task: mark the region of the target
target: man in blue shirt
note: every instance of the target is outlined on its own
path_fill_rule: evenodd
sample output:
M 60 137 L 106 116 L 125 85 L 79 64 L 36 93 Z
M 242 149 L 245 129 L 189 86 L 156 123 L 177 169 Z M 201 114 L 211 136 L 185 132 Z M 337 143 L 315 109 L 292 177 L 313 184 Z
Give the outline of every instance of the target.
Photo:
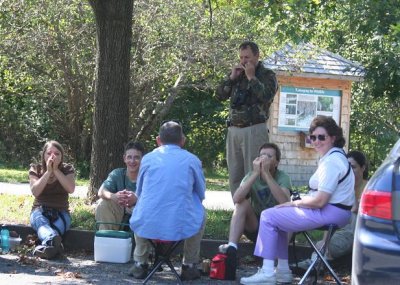
M 119 226 L 118 224 L 124 221 L 127 222 L 132 212 L 133 207 L 136 203 L 137 198 L 135 194 L 136 188 L 136 182 L 139 170 L 141 160 L 144 154 L 144 148 L 139 142 L 128 142 L 125 147 L 123 158 L 126 168 L 120 168 L 114 169 L 103 183 L 98 191 L 98 196 L 101 198 L 96 208 L 95 216 L 96 222 L 113 223 L 115 224 L 99 224 L 99 230 L 118 230 Z
M 130 220 L 130 227 L 134 231 L 136 244 L 134 255 L 135 263 L 129 274 L 141 280 L 147 276 L 148 266 L 148 239 L 154 239 L 172 241 L 185 240 L 181 276 L 181 280 L 193 280 L 201 277 L 196 265 L 199 261 L 201 239 L 204 231 L 206 215 L 202 202 L 205 197 L 205 179 L 202 169 L 201 161 L 193 154 L 182 148 L 185 142 L 185 137 L 182 131 L 182 127 L 178 122 L 168 121 L 161 125 L 157 139 L 158 147 L 143 157 L 139 173 L 136 194 L 138 199 Z

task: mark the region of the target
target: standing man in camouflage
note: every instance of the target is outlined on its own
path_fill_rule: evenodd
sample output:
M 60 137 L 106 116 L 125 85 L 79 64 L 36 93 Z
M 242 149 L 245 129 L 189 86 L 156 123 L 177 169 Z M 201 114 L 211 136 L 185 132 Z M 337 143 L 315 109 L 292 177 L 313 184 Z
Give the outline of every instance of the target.
M 268 129 L 266 123 L 269 117 L 269 108 L 277 91 L 278 86 L 275 74 L 272 70 L 265 68 L 259 60 L 259 48 L 255 42 L 245 41 L 239 47 L 239 51 L 240 61 L 237 65 L 233 66 L 231 72 L 223 82 L 217 87 L 217 96 L 219 100 L 226 100 L 230 97 L 230 103 L 229 118 L 227 122 L 228 130 L 226 141 L 226 152 L 229 175 L 229 182 L 232 195 L 239 186 L 241 181 L 246 174 L 252 170 L 252 164 L 254 160 L 258 155 L 258 147 L 269 141 L 268 134 Z

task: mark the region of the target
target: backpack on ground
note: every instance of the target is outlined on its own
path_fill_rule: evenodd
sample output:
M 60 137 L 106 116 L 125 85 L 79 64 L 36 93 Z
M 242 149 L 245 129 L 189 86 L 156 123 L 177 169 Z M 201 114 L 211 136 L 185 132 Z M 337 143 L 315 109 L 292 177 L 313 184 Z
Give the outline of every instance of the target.
M 231 258 L 229 258 L 227 254 L 222 253 L 218 253 L 212 258 L 210 266 L 210 275 L 209 275 L 211 279 L 226 280 L 235 280 L 236 278 L 236 261 Z

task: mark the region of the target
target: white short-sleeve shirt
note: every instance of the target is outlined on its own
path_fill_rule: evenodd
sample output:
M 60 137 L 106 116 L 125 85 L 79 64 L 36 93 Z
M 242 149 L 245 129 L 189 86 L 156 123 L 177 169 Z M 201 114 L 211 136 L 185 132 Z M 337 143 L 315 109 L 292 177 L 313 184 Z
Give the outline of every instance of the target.
M 341 204 L 349 206 L 353 206 L 355 199 L 354 186 L 355 180 L 353 171 L 352 171 L 346 156 L 342 149 L 334 147 L 327 152 L 324 156 L 320 158 L 316 172 L 311 177 L 309 181 L 309 187 L 315 191 L 310 191 L 311 196 L 315 195 L 317 191 L 321 191 L 331 194 L 331 197 L 328 203 L 335 204 Z M 339 180 L 346 176 L 346 174 L 350 167 L 350 171 L 346 178 L 339 184 Z

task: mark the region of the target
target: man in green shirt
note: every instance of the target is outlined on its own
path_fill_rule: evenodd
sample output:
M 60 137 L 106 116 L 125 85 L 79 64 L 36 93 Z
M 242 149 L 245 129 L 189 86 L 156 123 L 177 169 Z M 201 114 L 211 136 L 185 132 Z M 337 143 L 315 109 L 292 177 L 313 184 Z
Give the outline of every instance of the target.
M 290 201 L 290 191 L 292 187 L 290 177 L 284 172 L 278 169 L 278 165 L 281 157 L 281 153 L 279 147 L 273 143 L 264 143 L 259 150 L 259 155 L 253 162 L 253 170 L 244 177 L 239 187 L 233 195 L 233 199 L 235 207 L 231 221 L 228 244 L 224 244 L 219 247 L 219 251 L 223 253 L 227 253 L 229 262 L 235 263 L 231 265 L 236 271 L 236 253 L 239 240 L 243 233 L 251 240 L 255 242 L 258 232 L 260 215 L 263 210 L 285 202 Z
M 99 230 L 118 230 L 120 226 L 118 224 L 129 220 L 134 206 L 136 204 L 137 198 L 135 194 L 136 190 L 136 181 L 138 174 L 141 160 L 144 154 L 144 148 L 139 142 L 128 142 L 125 147 L 123 158 L 126 168 L 118 168 L 109 173 L 108 177 L 103 183 L 98 191 L 98 196 L 101 198 L 96 208 L 95 216 L 96 222 L 102 222 L 106 224 L 99 224 Z

